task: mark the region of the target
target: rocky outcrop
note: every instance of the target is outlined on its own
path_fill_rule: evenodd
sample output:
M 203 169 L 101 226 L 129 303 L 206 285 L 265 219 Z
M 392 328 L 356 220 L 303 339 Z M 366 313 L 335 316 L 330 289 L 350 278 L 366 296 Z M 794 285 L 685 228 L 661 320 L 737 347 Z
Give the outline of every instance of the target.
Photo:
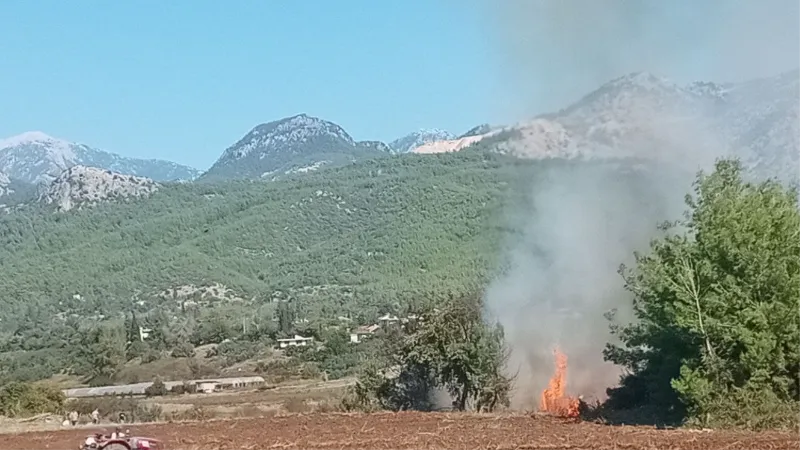
M 63 172 L 41 192 L 38 199 L 41 203 L 54 206 L 61 211 L 67 211 L 71 209 L 92 206 L 105 201 L 115 201 L 145 197 L 158 190 L 159 185 L 148 178 L 125 175 L 98 168 L 82 166 L 73 166 Z

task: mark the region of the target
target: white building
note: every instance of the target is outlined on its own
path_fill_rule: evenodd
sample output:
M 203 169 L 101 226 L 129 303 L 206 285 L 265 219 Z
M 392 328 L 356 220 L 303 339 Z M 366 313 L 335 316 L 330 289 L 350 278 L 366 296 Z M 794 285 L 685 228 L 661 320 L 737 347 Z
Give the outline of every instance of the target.
M 385 328 L 391 325 L 398 324 L 401 320 L 396 316 L 390 314 L 386 314 L 378 318 L 378 323 Z
M 259 376 L 252 377 L 220 378 L 214 380 L 202 379 L 182 381 L 167 381 L 163 382 L 168 391 L 177 386 L 185 384 L 194 384 L 197 388 L 198 392 L 206 392 L 206 389 L 212 389 L 212 392 L 220 390 L 235 388 L 251 388 L 265 384 L 264 378 Z M 106 396 L 122 396 L 126 395 L 143 396 L 147 388 L 154 384 L 151 382 L 144 382 L 135 384 L 86 388 L 79 388 L 67 389 L 62 391 L 67 398 L 99 397 Z
M 350 332 L 350 343 L 359 343 L 365 338 L 375 333 L 380 327 L 379 325 L 375 324 L 374 325 L 358 327 Z
M 285 348 L 295 346 L 306 346 L 315 340 L 313 337 L 304 337 L 296 334 L 293 338 L 286 338 L 277 340 L 279 348 Z
M 216 391 L 219 385 L 218 381 L 203 381 L 196 384 L 197 388 L 197 392 L 206 393 L 212 393 Z

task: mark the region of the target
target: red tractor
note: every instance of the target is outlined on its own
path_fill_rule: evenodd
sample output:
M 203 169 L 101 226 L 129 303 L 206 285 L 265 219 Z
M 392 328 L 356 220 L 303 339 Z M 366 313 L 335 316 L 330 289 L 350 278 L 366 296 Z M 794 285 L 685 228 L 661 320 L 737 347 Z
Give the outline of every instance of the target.
M 146 437 L 130 436 L 128 432 L 123 433 L 118 430 L 110 435 L 106 435 L 102 433 L 96 433 L 87 437 L 80 447 L 80 450 L 165 450 L 162 442 L 156 439 Z

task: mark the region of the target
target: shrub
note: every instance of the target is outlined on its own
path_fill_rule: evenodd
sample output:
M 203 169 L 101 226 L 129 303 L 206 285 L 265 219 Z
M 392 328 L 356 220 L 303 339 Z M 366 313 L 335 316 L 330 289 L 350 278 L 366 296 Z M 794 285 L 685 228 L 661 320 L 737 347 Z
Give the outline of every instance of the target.
M 140 403 L 135 407 L 133 415 L 132 420 L 136 422 L 155 422 L 160 420 L 163 414 L 163 410 L 161 406 L 157 405 L 145 405 Z
M 34 385 L 27 383 L 13 382 L 5 385 L 0 389 L 0 414 L 9 417 L 22 417 L 45 413 L 61 414 L 64 410 L 64 406 L 66 399 L 64 395 L 60 390 L 47 386 Z
M 194 384 L 186 382 L 182 384 L 174 386 L 170 389 L 170 393 L 178 395 L 187 394 L 191 394 L 196 393 L 198 387 Z
M 216 347 L 216 355 L 223 358 L 226 365 L 230 366 L 253 358 L 263 350 L 263 345 L 257 342 L 243 341 L 227 341 L 220 344 Z
M 195 356 L 195 351 L 193 345 L 187 342 L 184 342 L 179 344 L 173 349 L 171 353 L 171 357 L 176 358 L 191 358 Z
M 145 389 L 145 396 L 150 397 L 159 396 L 163 396 L 168 394 L 168 390 L 164 384 L 160 379 L 156 379 L 150 386 Z

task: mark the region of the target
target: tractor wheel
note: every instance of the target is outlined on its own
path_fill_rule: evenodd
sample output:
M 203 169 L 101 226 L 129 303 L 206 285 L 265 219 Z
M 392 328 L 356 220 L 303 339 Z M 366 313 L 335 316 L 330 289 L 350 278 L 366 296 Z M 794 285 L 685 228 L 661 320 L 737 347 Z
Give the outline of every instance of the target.
M 101 450 L 131 450 L 130 447 L 122 443 L 116 442 L 114 442 L 102 447 Z

